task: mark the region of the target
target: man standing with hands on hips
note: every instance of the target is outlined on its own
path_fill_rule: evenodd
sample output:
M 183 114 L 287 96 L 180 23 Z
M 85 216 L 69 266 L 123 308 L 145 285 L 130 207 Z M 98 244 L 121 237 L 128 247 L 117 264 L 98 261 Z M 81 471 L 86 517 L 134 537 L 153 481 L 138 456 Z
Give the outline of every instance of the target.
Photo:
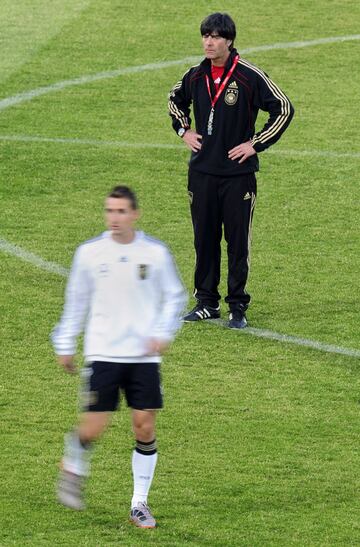
M 220 279 L 222 224 L 227 245 L 228 261 L 228 293 L 225 300 L 229 306 L 229 328 L 243 328 L 247 326 L 246 311 L 250 302 L 250 296 L 245 290 L 249 269 L 252 219 L 256 197 L 256 183 L 255 172 L 259 169 L 258 154 L 276 142 L 288 126 L 293 116 L 294 110 L 289 100 L 277 85 L 260 69 L 241 58 L 234 46 L 236 31 L 235 23 L 227 13 L 215 13 L 208 16 L 201 24 L 200 30 L 205 54 L 205 58 L 200 64 L 189 69 L 172 90 L 169 97 L 169 111 L 174 129 L 192 152 L 189 165 L 188 186 L 194 234 L 196 261 L 194 281 L 194 295 L 198 303 L 183 319 L 188 322 L 218 318 L 220 313 L 218 286 Z M 269 112 L 269 118 L 261 131 L 255 133 L 255 124 L 259 109 Z M 191 103 L 195 120 L 195 130 L 191 124 L 190 109 Z

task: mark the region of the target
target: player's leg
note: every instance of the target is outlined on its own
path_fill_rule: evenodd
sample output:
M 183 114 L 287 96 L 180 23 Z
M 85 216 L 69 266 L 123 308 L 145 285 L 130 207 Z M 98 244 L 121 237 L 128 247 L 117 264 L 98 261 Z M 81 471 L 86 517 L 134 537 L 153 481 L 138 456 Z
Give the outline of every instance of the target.
M 83 368 L 82 375 L 83 379 L 82 396 L 83 411 L 80 417 L 79 424 L 77 428 L 65 435 L 65 445 L 57 491 L 58 499 L 61 503 L 73 509 L 79 510 L 84 509 L 83 490 L 84 482 L 90 471 L 90 459 L 93 442 L 101 436 L 108 424 L 112 411 L 116 409 L 118 404 L 118 389 L 116 381 L 117 364 L 94 362 Z
M 135 447 L 132 457 L 132 467 L 134 486 L 131 507 L 130 520 L 139 527 L 146 528 L 153 528 L 157 525 L 150 511 L 147 501 L 157 462 L 157 450 L 155 430 L 156 414 L 156 409 L 162 408 L 162 401 L 159 364 L 155 363 L 141 363 L 131 365 L 132 375 L 125 392 L 129 404 L 132 408 L 132 424 L 135 440 Z
M 61 467 L 57 490 L 58 500 L 64 505 L 76 510 L 81 510 L 85 508 L 83 497 L 83 490 L 86 477 L 89 475 L 91 450 L 93 441 L 99 438 L 108 424 L 110 412 L 86 412 L 81 415 L 80 422 L 78 428 L 71 432 L 65 435 L 64 455 L 61 463 Z
M 132 421 L 135 440 L 135 448 L 132 455 L 132 466 L 134 481 L 134 488 L 133 495 L 130 506 L 134 507 L 139 503 L 147 503 L 147 499 L 154 474 L 157 460 L 157 453 L 155 433 L 155 428 L 156 410 L 132 410 Z
M 154 473 L 157 461 L 157 451 L 155 433 L 155 427 L 156 411 L 152 410 L 132 410 L 132 419 L 135 442 L 135 447 L 132 457 L 132 465 L 134 481 L 134 489 L 132 501 L 132 506 L 136 506 L 140 502 L 147 503 L 147 499 Z
M 86 477 L 89 473 L 89 464 L 90 450 L 93 442 L 101 436 L 109 422 L 110 412 L 85 412 L 80 415 L 79 425 L 75 430 L 67 434 L 65 438 L 65 449 L 63 461 L 63 468 L 68 471 Z
M 135 439 L 135 447 L 132 457 L 132 468 L 134 484 L 133 494 L 131 504 L 131 512 L 130 519 L 138 526 L 144 528 L 154 528 L 156 523 L 151 513 L 147 502 L 149 492 L 153 478 L 157 461 L 157 451 L 155 433 L 155 410 L 132 410 L 132 420 Z

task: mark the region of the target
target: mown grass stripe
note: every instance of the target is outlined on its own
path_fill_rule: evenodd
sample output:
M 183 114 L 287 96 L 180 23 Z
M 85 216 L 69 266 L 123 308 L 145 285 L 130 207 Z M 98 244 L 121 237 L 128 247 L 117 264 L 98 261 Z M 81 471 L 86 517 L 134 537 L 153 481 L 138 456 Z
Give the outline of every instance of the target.
M 67 144 L 110 147 L 127 148 L 140 149 L 144 148 L 155 149 L 174 149 L 189 152 L 189 150 L 182 144 L 150 143 L 137 143 L 122 141 L 110 141 L 91 139 L 63 138 L 42 137 L 38 136 L 14 135 L 0 135 L 0 141 L 39 143 Z M 339 152 L 328 150 L 300 150 L 272 148 L 264 152 L 267 154 L 286 156 L 313 157 L 360 159 L 360 152 Z
M 66 80 L 38 88 L 9 97 L 0 100 L 0 111 L 10 107 L 33 99 L 46 94 L 62 90 L 66 88 L 112 78 L 124 75 L 168 68 L 173 66 L 198 63 L 203 58 L 199 56 L 190 56 L 182 59 L 152 63 L 142 65 L 126 67 L 115 70 L 102 72 L 90 75 L 84 75 L 74 79 Z M 336 36 L 304 41 L 278 43 L 241 49 L 241 54 L 244 54 L 269 51 L 279 49 L 294 49 L 333 43 L 360 40 L 360 34 L 354 34 L 355 35 Z
M 339 346 L 321 343 L 317 341 L 278 333 L 269 330 L 250 327 L 245 329 L 232 331 L 236 333 L 252 335 L 260 338 L 264 338 L 305 347 L 309 347 L 316 350 L 336 354 L 345 355 L 351 357 L 360 357 L 360 351 L 350 348 L 344 348 Z M 0 250 L 6 253 L 14 256 L 34 266 L 47 272 L 53 273 L 65 277 L 69 275 L 69 270 L 56 263 L 45 260 L 41 257 L 7 241 L 7 240 L 0 238 Z M 214 324 L 221 327 L 227 327 L 227 322 L 222 319 L 209 321 L 210 324 Z

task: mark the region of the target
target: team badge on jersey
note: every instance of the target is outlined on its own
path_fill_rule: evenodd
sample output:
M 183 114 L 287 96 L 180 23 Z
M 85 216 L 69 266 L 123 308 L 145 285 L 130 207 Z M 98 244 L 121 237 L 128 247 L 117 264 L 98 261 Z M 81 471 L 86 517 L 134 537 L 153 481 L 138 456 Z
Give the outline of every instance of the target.
M 234 82 L 231 82 L 227 89 L 225 93 L 225 97 L 224 99 L 226 104 L 230 106 L 234 105 L 237 102 L 238 98 L 238 93 L 239 93 L 237 84 L 234 80 Z
M 138 274 L 140 279 L 143 280 L 147 279 L 148 275 L 148 265 L 144 264 L 139 264 L 138 267 Z

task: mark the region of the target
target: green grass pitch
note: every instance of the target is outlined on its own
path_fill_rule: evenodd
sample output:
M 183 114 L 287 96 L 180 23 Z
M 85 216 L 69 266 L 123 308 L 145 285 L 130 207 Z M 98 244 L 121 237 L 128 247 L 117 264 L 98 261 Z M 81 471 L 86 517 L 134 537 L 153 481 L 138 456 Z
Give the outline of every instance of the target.
M 359 260 L 360 76 L 359 2 L 355 0 L 243 1 L 188 1 L 152 0 L 129 3 L 119 0 L 2 0 L 0 26 L 0 239 L 68 268 L 76 245 L 103 230 L 102 198 L 119 181 L 136 189 L 143 209 L 140 228 L 170 244 L 186 287 L 191 294 L 194 256 L 186 187 L 187 152 L 173 132 L 167 112 L 167 92 L 191 64 L 165 65 L 169 62 L 202 55 L 198 24 L 210 11 L 227 10 L 238 23 L 237 49 L 350 36 L 355 39 L 250 52 L 243 56 L 266 71 L 292 99 L 296 112 L 292 125 L 271 152 L 261 155 L 249 285 L 253 298 L 248 315 L 250 326 L 359 351 Z M 78 380 L 67 376 L 56 366 L 48 336 L 61 311 L 66 278 L 44 271 L 0 249 L 1 432 L 1 488 L 0 545 L 163 546 L 348 546 L 360 544 L 359 503 L 359 361 L 356 356 L 336 354 L 251 336 L 209 324 L 185 325 L 163 364 L 165 407 L 158 420 L 159 461 L 149 500 L 159 525 L 153 532 L 131 528 L 127 520 L 132 487 L 130 461 L 133 444 L 128 411 L 123 407 L 95 452 L 87 492 L 88 510 L 79 515 L 56 504 L 54 487 L 64 434 L 75 422 Z M 56 83 L 150 63 L 163 63 L 162 69 L 134 71 L 49 92 L 5 108 L 3 100 Z M 225 297 L 225 257 L 221 292 Z M 162 148 L 143 145 L 175 145 Z

